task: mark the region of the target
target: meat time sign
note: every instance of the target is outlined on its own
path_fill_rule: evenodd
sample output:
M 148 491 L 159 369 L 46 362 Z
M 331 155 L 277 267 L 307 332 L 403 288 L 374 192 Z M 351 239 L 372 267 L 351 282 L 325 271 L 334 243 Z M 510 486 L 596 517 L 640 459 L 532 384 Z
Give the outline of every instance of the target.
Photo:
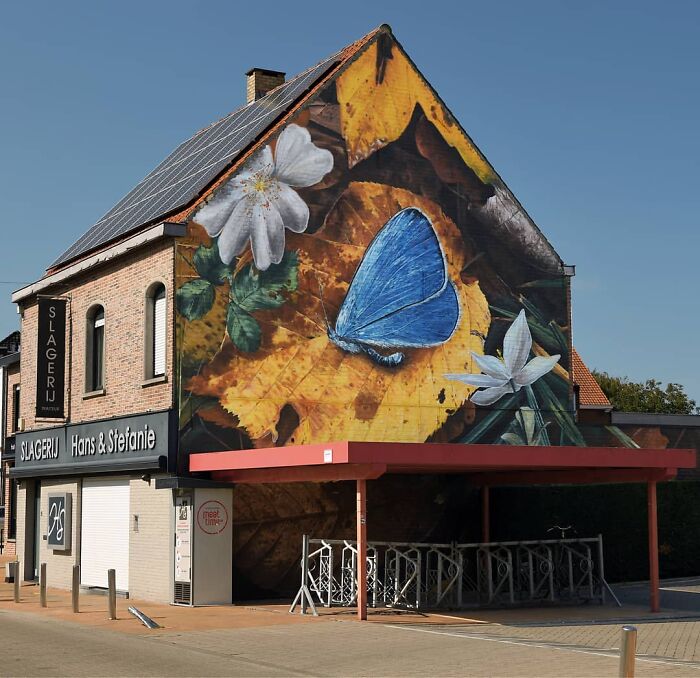
M 66 327 L 66 300 L 62 299 L 38 298 L 38 341 L 37 364 L 36 418 L 64 419 L 64 403 Z

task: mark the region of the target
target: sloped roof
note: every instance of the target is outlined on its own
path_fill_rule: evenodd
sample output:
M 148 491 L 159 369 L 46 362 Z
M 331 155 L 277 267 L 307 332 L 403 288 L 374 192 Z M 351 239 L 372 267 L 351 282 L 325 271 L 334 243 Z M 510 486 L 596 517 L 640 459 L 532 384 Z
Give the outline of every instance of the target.
M 0 356 L 3 356 L 20 352 L 20 338 L 21 336 L 19 331 L 13 331 L 13 332 L 0 341 Z
M 198 132 L 182 144 L 101 219 L 82 236 L 49 267 L 48 273 L 52 274 L 147 228 L 165 221 L 181 222 L 186 220 L 198 204 L 285 124 L 298 110 L 381 34 L 388 34 L 409 60 L 386 23 L 260 98 Z M 563 263 L 553 247 L 499 176 L 499 181 L 511 201 L 509 218 L 498 223 L 504 235 L 517 226 L 529 231 L 531 237 L 522 245 L 531 257 L 539 250 L 552 258 L 557 267 L 563 267 Z M 478 152 L 474 143 L 431 86 L 425 81 L 461 131 Z
M 574 347 L 572 354 L 571 364 L 573 381 L 579 387 L 579 402 L 580 406 L 589 407 L 612 408 L 611 404 Z
M 269 92 L 264 96 L 234 111 L 220 120 L 199 131 L 180 145 L 133 189 L 62 254 L 48 269 L 54 270 L 66 264 L 157 221 L 185 207 L 199 196 L 218 177 L 258 141 L 263 133 L 281 118 L 321 80 L 351 57 L 384 27 L 380 27 Z

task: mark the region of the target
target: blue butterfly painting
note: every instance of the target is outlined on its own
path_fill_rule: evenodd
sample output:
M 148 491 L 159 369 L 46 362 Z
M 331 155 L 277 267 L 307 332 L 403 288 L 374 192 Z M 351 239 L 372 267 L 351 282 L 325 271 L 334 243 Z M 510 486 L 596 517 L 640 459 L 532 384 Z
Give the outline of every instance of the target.
M 398 351 L 385 355 L 375 349 L 420 348 L 436 346 L 447 341 L 456 330 L 461 314 L 456 290 L 448 275 L 445 257 L 436 233 L 428 217 L 419 209 L 411 207 L 398 212 L 381 229 L 369 245 L 351 283 L 336 320 L 335 329 L 329 327 L 328 336 L 342 350 L 355 354 L 364 353 L 377 363 L 389 367 L 398 366 L 405 360 L 405 353 Z

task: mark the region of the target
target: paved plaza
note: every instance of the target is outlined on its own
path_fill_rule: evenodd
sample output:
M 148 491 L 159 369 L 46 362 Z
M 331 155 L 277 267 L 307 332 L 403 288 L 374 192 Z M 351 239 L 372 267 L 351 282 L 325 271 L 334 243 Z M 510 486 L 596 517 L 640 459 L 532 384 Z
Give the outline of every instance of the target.
M 1 675 L 118 676 L 334 676 L 357 675 L 384 676 L 440 675 L 497 676 L 617 676 L 620 626 L 633 621 L 639 630 L 637 676 L 700 676 L 700 615 L 670 610 L 651 616 L 643 607 L 627 606 L 623 608 L 594 606 L 461 613 L 421 614 L 384 610 L 371 611 L 368 623 L 358 623 L 352 610 L 323 610 L 319 617 L 289 615 L 285 605 L 272 604 L 187 608 L 118 599 L 118 620 L 107 619 L 107 598 L 97 595 L 82 595 L 80 614 L 72 614 L 68 592 L 50 589 L 47 609 L 39 606 L 37 586 L 22 586 L 20 604 L 12 602 L 12 586 L 0 583 L 0 627 L 5 643 Z M 136 605 L 164 626 L 151 632 L 126 613 L 129 604 Z

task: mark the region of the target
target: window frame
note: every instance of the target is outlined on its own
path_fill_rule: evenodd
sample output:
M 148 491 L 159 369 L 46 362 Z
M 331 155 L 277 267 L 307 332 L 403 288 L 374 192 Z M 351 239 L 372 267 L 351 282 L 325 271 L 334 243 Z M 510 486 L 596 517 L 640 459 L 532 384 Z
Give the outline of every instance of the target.
M 102 394 L 105 392 L 106 372 L 106 354 L 107 338 L 106 329 L 107 325 L 106 320 L 107 313 L 104 304 L 99 301 L 90 306 L 86 314 L 85 369 L 85 380 L 84 387 L 86 396 Z M 97 360 L 97 340 L 99 336 L 101 359 Z M 99 368 L 99 379 L 96 373 Z M 96 317 L 101 314 L 101 318 Z
M 155 280 L 147 287 L 145 295 L 144 322 L 144 379 L 143 386 L 167 381 L 168 365 L 169 365 L 168 354 L 168 288 L 163 280 Z M 163 368 L 162 372 L 155 373 L 156 353 L 156 302 L 161 297 L 165 305 L 163 316 Z
M 20 409 L 21 397 L 21 384 L 13 384 L 12 391 L 12 432 L 15 433 L 19 432 Z

